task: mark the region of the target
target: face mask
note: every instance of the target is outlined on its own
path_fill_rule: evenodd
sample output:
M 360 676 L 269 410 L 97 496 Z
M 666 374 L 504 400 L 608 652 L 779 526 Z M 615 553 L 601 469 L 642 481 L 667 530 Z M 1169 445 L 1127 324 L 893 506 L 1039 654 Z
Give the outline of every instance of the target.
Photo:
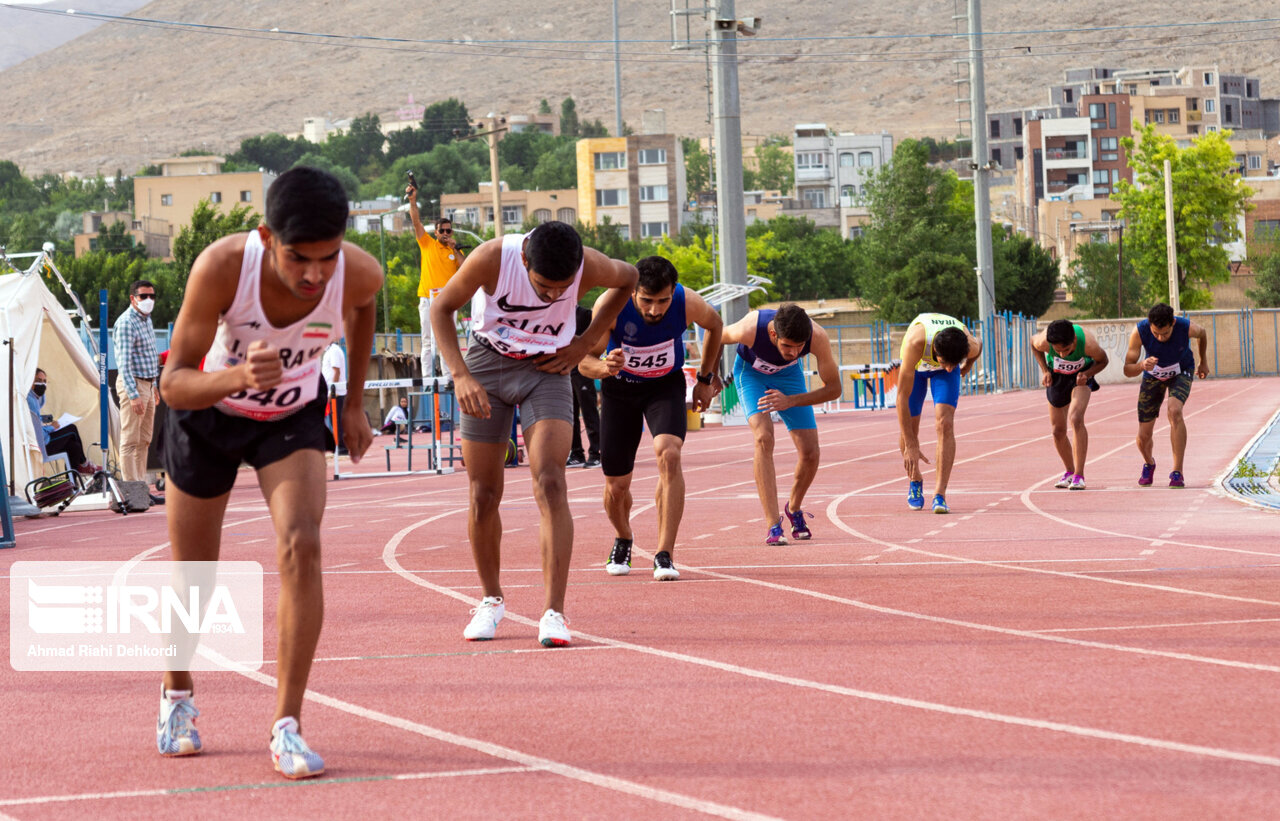
M 46 388 L 47 387 L 46 383 L 34 383 L 32 390 L 36 396 L 41 397 L 45 394 Z
M 137 307 L 140 312 L 146 315 L 150 314 L 154 308 L 155 300 L 151 298 L 138 300 Z

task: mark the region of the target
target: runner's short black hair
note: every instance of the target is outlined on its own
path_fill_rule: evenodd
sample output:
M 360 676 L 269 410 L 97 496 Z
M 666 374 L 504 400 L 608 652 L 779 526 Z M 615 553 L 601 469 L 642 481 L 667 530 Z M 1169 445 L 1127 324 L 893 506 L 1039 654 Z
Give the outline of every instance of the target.
M 552 220 L 537 226 L 525 237 L 524 252 L 528 268 L 547 280 L 555 282 L 562 282 L 572 279 L 582 264 L 584 252 L 581 239 L 574 227 L 563 222 Z
M 1075 337 L 1075 331 L 1072 323 L 1066 319 L 1059 319 L 1051 322 L 1046 329 L 1046 341 L 1052 345 L 1066 345 L 1071 343 Z
M 965 332 L 960 327 L 950 326 L 937 332 L 933 338 L 932 347 L 935 358 L 944 364 L 960 366 L 968 359 L 969 341 Z
M 1147 316 L 1150 326 L 1165 327 L 1170 326 L 1174 323 L 1175 315 L 1171 306 L 1165 303 L 1157 303 L 1150 308 Z
M 327 171 L 305 166 L 297 166 L 279 176 L 268 189 L 265 207 L 265 223 L 283 245 L 331 240 L 346 233 L 348 215 L 348 201 L 346 193 L 338 179 Z
M 774 331 L 778 337 L 792 343 L 801 344 L 807 343 L 812 335 L 812 323 L 808 315 L 803 308 L 793 303 L 784 303 L 777 309 L 774 319 Z
M 636 264 L 638 275 L 637 287 L 650 294 L 657 294 L 678 283 L 678 272 L 672 263 L 664 257 L 653 255 L 640 259 Z

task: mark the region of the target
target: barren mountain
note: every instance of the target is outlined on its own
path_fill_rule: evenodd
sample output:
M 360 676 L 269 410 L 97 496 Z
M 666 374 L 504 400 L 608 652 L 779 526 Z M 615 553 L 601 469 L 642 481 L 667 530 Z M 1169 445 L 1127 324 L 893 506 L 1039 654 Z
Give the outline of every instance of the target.
M 150 23 L 110 23 L 0 73 L 0 157 L 16 161 L 28 174 L 46 171 L 130 171 L 149 159 L 192 148 L 230 151 L 245 137 L 271 131 L 298 132 L 305 116 L 349 117 L 371 111 L 387 117 L 411 95 L 420 103 L 457 96 L 476 114 L 532 112 L 545 97 L 557 112 L 564 96 L 574 96 L 580 116 L 614 125 L 611 4 L 602 0 L 548 0 L 539 4 L 480 0 L 398 6 L 366 0 L 289 2 L 261 0 L 157 0 L 131 14 Z M 953 59 L 964 55 L 968 43 L 953 37 L 955 2 L 798 4 L 789 0 L 742 0 L 737 13 L 764 19 L 758 36 L 739 39 L 742 130 L 746 133 L 786 133 L 798 122 L 820 121 L 843 131 L 889 131 L 897 136 L 954 136 L 957 132 Z M 1132 0 L 1090 0 L 1034 6 L 1013 0 L 988 0 L 983 9 L 988 105 L 991 110 L 1047 103 L 1046 85 L 1061 81 L 1064 68 L 1081 66 L 1140 67 L 1218 63 L 1223 71 L 1260 76 L 1263 96 L 1280 96 L 1280 52 L 1274 48 L 1274 23 L 1200 24 L 1209 20 L 1263 15 L 1205 0 L 1186 0 L 1167 10 Z M 668 0 L 621 3 L 623 116 L 638 127 L 644 108 L 664 108 L 669 131 L 694 137 L 708 133 L 707 65 L 700 52 L 671 51 Z
M 29 6 L 49 11 L 60 7 L 55 4 L 46 5 L 42 0 L 31 2 L 0 3 L 0 69 L 7 68 L 85 34 L 102 23 L 97 19 L 80 14 L 61 14 L 57 16 L 35 13 L 29 8 L 14 8 L 14 6 Z M 77 11 L 118 15 L 127 14 L 145 4 L 139 0 L 76 0 Z

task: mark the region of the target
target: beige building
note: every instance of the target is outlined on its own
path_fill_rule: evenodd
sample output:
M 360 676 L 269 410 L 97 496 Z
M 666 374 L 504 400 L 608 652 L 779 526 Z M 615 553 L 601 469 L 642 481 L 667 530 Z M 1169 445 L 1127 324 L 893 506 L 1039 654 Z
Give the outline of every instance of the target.
M 529 218 L 539 223 L 555 219 L 573 225 L 579 218 L 577 188 L 546 191 L 509 191 L 503 183 L 501 194 L 501 204 L 504 232 L 518 231 Z M 479 231 L 492 227 L 494 219 L 491 183 L 482 183 L 477 192 L 457 194 L 445 194 L 441 197 L 440 213 L 460 226 L 467 226 Z M 423 213 L 424 223 L 434 216 Z
M 236 206 L 246 206 L 258 214 L 263 213 L 267 190 L 277 175 L 263 171 L 222 173 L 221 168 L 226 159 L 216 156 L 196 156 L 155 160 L 151 164 L 161 166 L 160 176 L 139 176 L 134 178 L 135 217 L 140 220 L 161 220 L 168 224 L 170 240 L 188 225 L 197 203 L 204 198 L 208 200 L 224 215 Z M 170 256 L 167 248 L 164 256 Z
M 606 218 L 619 227 L 624 238 L 658 238 L 678 233 L 686 217 L 686 179 L 682 145 L 678 137 L 670 134 L 645 134 L 622 137 L 586 138 L 577 142 L 578 211 L 580 220 L 588 224 L 601 224 Z
M 85 212 L 82 216 L 82 232 L 74 236 L 74 257 L 79 258 L 92 251 L 98 250 L 98 239 L 101 231 L 117 223 L 125 223 L 129 235 L 133 237 L 135 244 L 146 248 L 147 257 L 170 260 L 170 227 L 165 220 L 149 218 L 136 218 L 128 211 L 111 211 L 109 212 Z

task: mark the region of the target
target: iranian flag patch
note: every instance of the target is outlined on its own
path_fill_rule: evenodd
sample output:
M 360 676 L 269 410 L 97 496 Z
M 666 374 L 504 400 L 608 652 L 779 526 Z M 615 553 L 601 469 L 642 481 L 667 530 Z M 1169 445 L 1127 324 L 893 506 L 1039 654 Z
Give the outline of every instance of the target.
M 305 327 L 302 335 L 304 339 L 328 339 L 331 335 L 333 326 L 329 323 L 318 323 L 308 323 Z

